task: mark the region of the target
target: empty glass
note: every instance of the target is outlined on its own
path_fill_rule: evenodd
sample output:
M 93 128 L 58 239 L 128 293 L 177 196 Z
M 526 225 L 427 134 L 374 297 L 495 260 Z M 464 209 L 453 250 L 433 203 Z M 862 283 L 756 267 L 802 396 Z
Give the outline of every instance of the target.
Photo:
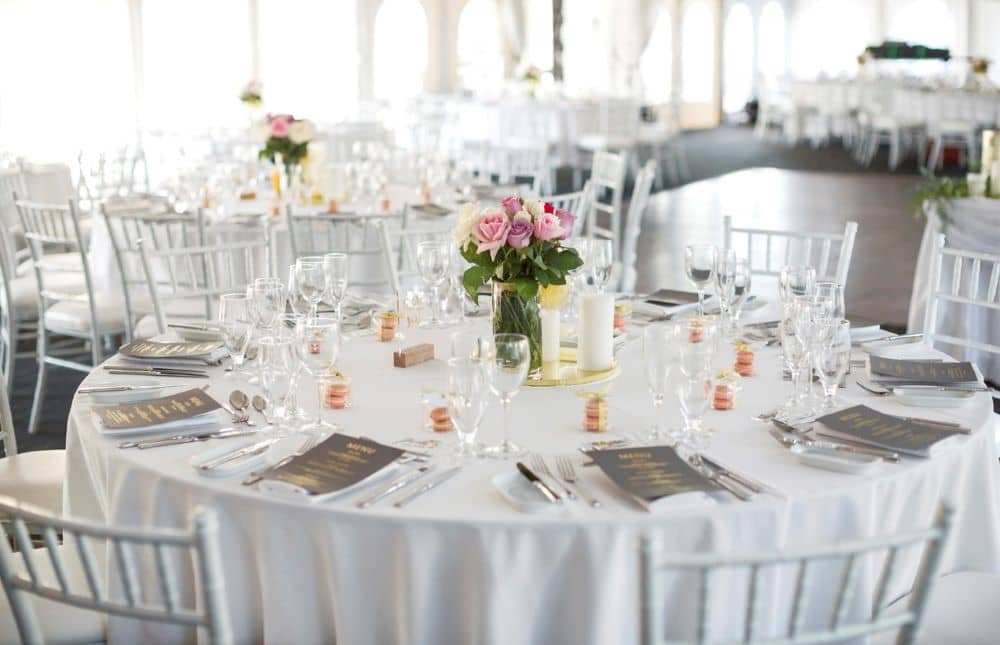
M 647 326 L 643 331 L 643 355 L 647 379 L 647 384 L 654 408 L 654 423 L 649 436 L 650 441 L 659 441 L 668 438 L 663 419 L 663 406 L 669 388 L 671 373 L 677 358 L 676 338 L 680 327 L 675 323 L 658 323 Z
M 325 422 L 322 418 L 322 403 L 325 397 L 323 377 L 331 371 L 339 354 L 340 342 L 339 326 L 337 320 L 331 317 L 308 318 L 300 322 L 297 329 L 297 346 L 302 365 L 316 380 L 318 396 L 315 421 L 302 427 L 303 431 L 322 434 L 339 429 L 336 425 Z
M 447 277 L 452 244 L 448 241 L 438 240 L 426 240 L 418 243 L 416 258 L 417 268 L 422 279 L 426 284 L 430 293 L 431 307 L 431 318 L 420 325 L 422 327 L 440 327 L 444 324 L 440 317 L 440 311 L 441 305 L 438 290 Z
M 821 408 L 823 412 L 829 412 L 837 406 L 836 396 L 841 381 L 847 372 L 849 366 L 851 350 L 850 329 L 850 323 L 843 319 L 835 319 L 822 322 L 814 350 L 813 364 L 818 374 L 824 393 L 824 400 Z
M 287 292 L 285 286 L 277 278 L 262 278 L 255 280 L 250 289 L 252 300 L 251 310 L 255 329 L 261 331 L 261 336 L 269 335 L 277 323 L 280 317 L 286 310 Z
M 472 358 L 455 357 L 448 359 L 448 391 L 449 411 L 458 439 L 456 454 L 460 459 L 465 459 L 476 455 L 475 439 L 487 406 L 487 394 L 488 386 L 486 382 L 485 367 L 481 360 Z
M 587 257 L 590 275 L 594 286 L 598 292 L 604 292 L 611 277 L 614 261 L 612 240 L 600 239 L 590 239 Z
M 503 407 L 503 439 L 500 444 L 484 448 L 482 453 L 488 456 L 506 459 L 515 458 L 523 455 L 523 450 L 510 440 L 510 407 L 512 399 L 516 395 L 527 376 L 530 362 L 530 346 L 526 336 L 519 334 L 495 334 L 490 354 L 486 362 L 486 371 L 490 389 L 499 397 Z
M 226 348 L 230 357 L 231 365 L 226 371 L 225 377 L 240 376 L 245 359 L 245 353 L 251 326 L 249 302 L 245 293 L 233 293 L 221 295 L 218 317 Z
M 743 308 L 749 297 L 751 290 L 751 272 L 748 260 L 736 260 L 734 268 L 734 294 L 732 323 L 735 331 L 739 326 L 739 321 Z
M 482 333 L 475 331 L 460 331 L 452 334 L 450 340 L 450 354 L 451 358 L 469 359 L 478 360 L 489 352 L 489 338 Z
M 731 333 L 733 314 L 733 308 L 736 301 L 736 259 L 734 251 L 728 250 L 720 256 L 715 272 L 715 290 L 719 303 L 719 310 L 723 332 L 728 338 Z
M 305 315 L 309 313 L 309 302 L 302 297 L 296 286 L 296 264 L 290 264 L 288 272 L 288 279 L 286 285 L 286 290 L 288 294 L 289 304 L 294 312 Z
M 824 313 L 826 318 L 843 319 L 846 315 L 846 309 L 843 289 L 840 284 L 833 282 L 816 282 L 814 290 L 816 300 L 822 303 L 825 309 Z
M 259 382 L 268 403 L 264 413 L 269 425 L 277 424 L 279 433 L 285 434 L 285 429 L 280 422 L 284 415 L 286 398 L 291 389 L 298 363 L 294 347 L 294 339 L 290 337 L 265 336 L 258 340 L 258 366 Z
M 704 291 L 713 283 L 718 257 L 718 248 L 712 245 L 697 244 L 685 246 L 685 270 L 688 278 L 694 286 L 698 294 L 698 309 L 699 315 L 704 316 Z
M 781 269 L 779 277 L 779 292 L 782 303 L 788 303 L 792 297 L 808 295 L 813 293 L 816 281 L 816 273 L 814 268 L 808 266 L 794 265 L 788 265 Z
M 342 303 L 346 293 L 349 281 L 349 257 L 343 253 L 330 253 L 323 256 L 323 263 L 326 279 L 326 296 L 335 309 L 335 316 L 338 321 L 342 321 Z
M 309 304 L 309 318 L 316 318 L 318 314 L 318 305 L 326 291 L 326 274 L 323 257 L 314 256 L 297 258 L 295 266 L 295 285 L 299 296 Z
M 683 427 L 674 436 L 675 444 L 681 449 L 691 453 L 697 453 L 707 446 L 709 433 L 703 426 L 703 417 L 712 399 L 713 375 L 712 361 L 714 356 L 717 332 L 714 323 L 702 320 L 693 320 L 681 329 L 680 336 L 677 340 L 678 350 L 678 363 L 681 377 L 675 389 L 684 423 Z

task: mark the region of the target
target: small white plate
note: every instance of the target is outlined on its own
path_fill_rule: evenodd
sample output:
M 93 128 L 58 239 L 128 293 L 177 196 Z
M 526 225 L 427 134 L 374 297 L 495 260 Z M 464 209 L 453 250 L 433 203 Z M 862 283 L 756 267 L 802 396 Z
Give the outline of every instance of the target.
M 568 511 L 566 502 L 556 503 L 549 502 L 522 474 L 515 472 L 505 472 L 497 475 L 492 479 L 492 483 L 501 496 L 519 512 L 536 515 L 565 515 Z
M 196 342 L 210 342 L 223 340 L 223 336 L 221 332 L 217 330 L 201 330 L 172 327 L 169 329 L 177 334 L 183 341 Z
M 798 444 L 788 449 L 795 455 L 802 464 L 826 470 L 851 474 L 864 474 L 875 468 L 882 460 L 877 457 L 813 447 Z
M 161 382 L 152 382 L 144 385 L 154 385 L 158 387 L 154 388 L 144 388 L 139 390 L 106 392 L 98 392 L 87 394 L 92 402 L 98 404 L 116 404 L 133 402 L 156 398 L 160 397 L 165 395 L 165 389 L 168 384 Z M 88 383 L 87 386 L 92 387 L 99 387 L 99 384 L 92 384 Z M 110 383 L 106 385 L 116 385 Z
M 201 476 L 212 478 L 220 478 L 240 475 L 265 467 L 268 463 L 268 457 L 274 444 L 263 453 L 249 457 L 238 459 L 210 470 L 202 470 L 197 467 L 210 460 L 223 455 L 252 445 L 262 440 L 260 435 L 252 435 L 238 444 L 231 440 L 223 441 L 218 445 L 198 453 L 190 458 L 189 463 Z
M 898 387 L 893 389 L 894 399 L 902 404 L 915 407 L 942 408 L 952 408 L 961 407 L 974 398 L 976 392 L 922 390 L 902 387 Z

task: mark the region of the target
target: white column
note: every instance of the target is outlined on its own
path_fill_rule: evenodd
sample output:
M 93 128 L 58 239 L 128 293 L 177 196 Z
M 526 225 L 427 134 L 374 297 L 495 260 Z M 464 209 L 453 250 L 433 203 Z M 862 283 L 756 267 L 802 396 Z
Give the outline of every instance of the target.
M 248 13 L 249 39 L 251 63 L 251 78 L 260 81 L 261 77 L 259 38 L 259 0 L 248 0 Z
M 137 146 L 142 147 L 142 141 L 144 125 L 144 87 L 143 64 L 142 13 L 142 0 L 129 0 L 128 5 L 132 60 L 132 72 L 135 107 L 135 117 L 136 139 Z

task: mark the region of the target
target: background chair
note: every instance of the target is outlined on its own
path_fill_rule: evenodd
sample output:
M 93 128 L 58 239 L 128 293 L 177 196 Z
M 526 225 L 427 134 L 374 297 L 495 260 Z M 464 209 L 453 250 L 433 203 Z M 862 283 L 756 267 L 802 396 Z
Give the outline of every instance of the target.
M 572 236 L 576 237 L 582 235 L 586 223 L 592 213 L 592 194 L 590 182 L 588 180 L 580 191 L 547 196 L 541 199 L 552 204 L 555 209 L 562 209 L 576 215 Z
M 65 450 L 38 450 L 18 454 L 17 445 L 8 396 L 0 396 L 0 444 L 3 448 L 4 454 L 0 461 L 0 488 L 7 494 L 21 501 L 33 504 L 55 514 L 61 514 L 62 507 L 63 482 L 65 470 Z M 5 520 L 4 516 L 0 512 L 0 520 Z
M 598 237 L 612 240 L 614 259 L 620 259 L 621 249 L 621 226 L 622 206 L 626 169 L 625 155 L 605 152 L 599 152 L 594 155 L 593 166 L 590 182 L 590 207 L 584 229 L 587 237 Z
M 641 538 L 640 573 L 641 641 L 644 645 L 663 644 L 735 642 L 732 638 L 717 639 L 707 632 L 712 619 L 712 605 L 722 591 L 731 599 L 736 590 L 724 583 L 720 587 L 715 584 L 723 576 L 730 582 L 740 573 L 746 576 L 745 610 L 740 616 L 714 617 L 715 624 L 739 624 L 742 643 L 783 643 L 789 645 L 830 642 L 843 642 L 897 629 L 896 645 L 912 644 L 920 630 L 928 597 L 936 581 L 941 556 L 951 528 L 953 511 L 942 505 L 930 529 L 868 540 L 802 550 L 789 550 L 778 553 L 732 556 L 709 553 L 665 556 L 659 553 L 654 539 L 649 534 Z M 662 596 L 667 581 L 683 586 L 685 594 L 697 594 L 694 611 L 684 614 L 696 620 L 693 637 L 682 640 L 663 638 L 668 616 Z M 813 628 L 805 625 L 805 610 L 810 594 L 819 596 L 808 582 L 811 569 L 838 565 L 841 571 L 840 584 L 832 596 L 821 626 Z M 888 612 L 886 608 L 891 585 L 897 575 L 896 568 L 905 548 L 923 546 L 923 553 L 904 612 Z M 861 619 L 852 620 L 852 595 L 857 592 L 861 570 L 875 557 L 884 557 L 873 598 L 863 598 L 866 609 Z M 780 635 L 762 635 L 757 618 L 759 604 L 787 601 L 791 609 L 788 621 Z M 779 595 L 760 585 L 764 575 L 776 575 L 780 569 L 796 572 L 791 598 L 778 600 Z M 814 603 L 809 603 L 810 614 L 820 611 Z
M 628 293 L 634 292 L 637 276 L 637 250 L 642 221 L 648 202 L 652 186 L 657 174 L 657 164 L 655 160 L 649 160 L 637 174 L 625 224 L 622 253 L 620 262 L 616 262 L 612 272 L 611 284 L 618 284 L 618 291 Z
M 234 642 L 222 575 L 216 515 L 204 509 L 195 509 L 188 530 L 128 529 L 58 518 L 42 510 L 0 495 L 0 513 L 11 518 L 11 535 L 0 526 L 0 582 L 5 590 L 10 610 L 0 613 L 0 634 L 19 634 L 23 643 L 104 641 L 104 626 L 94 613 L 164 622 L 206 630 L 209 642 L 219 645 Z M 34 549 L 29 536 L 28 526 L 40 527 L 45 547 Z M 191 587 L 200 591 L 202 602 L 192 602 L 182 596 Z M 106 544 L 114 547 L 106 564 L 98 555 Z M 62 534 L 63 544 L 57 542 L 57 532 Z M 17 545 L 18 553 L 11 551 L 11 542 Z

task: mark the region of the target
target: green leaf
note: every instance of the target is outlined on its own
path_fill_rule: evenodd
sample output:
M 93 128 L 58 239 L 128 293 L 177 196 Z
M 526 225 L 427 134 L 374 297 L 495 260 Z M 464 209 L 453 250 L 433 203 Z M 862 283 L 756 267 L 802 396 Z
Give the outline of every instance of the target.
M 479 287 L 487 283 L 492 276 L 492 272 L 487 268 L 477 266 L 473 266 L 466 270 L 463 275 L 463 285 L 467 293 L 473 301 L 478 304 L 478 291 Z
M 534 298 L 537 294 L 538 288 L 538 281 L 532 278 L 526 277 L 518 277 L 513 280 L 513 283 L 520 297 L 526 300 Z
M 583 262 L 575 250 L 569 249 L 552 249 L 545 254 L 545 261 L 548 266 L 561 272 L 566 273 L 582 266 Z

